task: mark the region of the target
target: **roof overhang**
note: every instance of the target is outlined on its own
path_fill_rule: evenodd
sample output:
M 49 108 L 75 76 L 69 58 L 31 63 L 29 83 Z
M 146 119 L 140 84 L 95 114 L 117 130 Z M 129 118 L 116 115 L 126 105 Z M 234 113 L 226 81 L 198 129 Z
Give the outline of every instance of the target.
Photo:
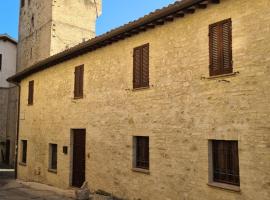
M 213 3 L 219 3 L 221 0 L 185 0 L 181 1 L 178 1 L 166 7 L 157 10 L 143 17 L 124 25 L 110 31 L 104 34 L 77 45 L 69 49 L 52 56 L 37 63 L 11 77 L 7 79 L 10 82 L 17 83 L 28 76 L 37 72 L 45 69 L 68 60 L 103 47 L 132 36 L 164 24 L 168 22 L 172 21 L 176 18 L 182 18 L 189 14 L 195 13 L 196 9 L 203 9 L 207 8 L 208 4 Z

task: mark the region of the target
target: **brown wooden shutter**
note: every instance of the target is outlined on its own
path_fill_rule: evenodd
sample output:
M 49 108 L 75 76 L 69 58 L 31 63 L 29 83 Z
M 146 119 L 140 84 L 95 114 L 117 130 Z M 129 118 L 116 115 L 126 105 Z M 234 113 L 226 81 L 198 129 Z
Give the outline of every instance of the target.
M 74 98 L 82 98 L 83 96 L 83 87 L 84 71 L 84 66 L 82 65 L 75 68 L 75 72 L 74 89 Z
M 141 82 L 141 86 L 144 87 L 148 87 L 149 85 L 149 44 L 147 44 L 142 47 L 142 67 L 141 78 L 142 76 Z
M 2 54 L 0 54 L 0 72 L 2 68 Z
M 145 45 L 138 47 L 134 48 L 133 59 L 133 88 L 149 87 L 149 44 L 145 44 Z
M 32 105 L 33 103 L 34 89 L 34 81 L 32 80 L 33 81 L 29 81 L 28 92 L 28 105 Z
M 228 19 L 223 21 L 213 24 L 209 26 L 209 44 L 210 66 L 210 76 L 220 75 L 225 74 L 231 73 L 233 72 L 232 59 L 232 24 L 231 19 Z

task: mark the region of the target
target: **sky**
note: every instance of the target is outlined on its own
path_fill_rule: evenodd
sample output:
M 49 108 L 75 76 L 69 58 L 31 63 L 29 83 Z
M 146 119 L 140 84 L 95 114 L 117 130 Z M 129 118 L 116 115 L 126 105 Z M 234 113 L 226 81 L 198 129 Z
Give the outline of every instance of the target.
M 99 35 L 108 31 L 145 15 L 154 10 L 162 7 L 174 2 L 176 0 L 103 0 L 102 15 L 98 18 L 97 23 L 96 31 L 97 35 Z M 18 38 L 18 29 L 19 7 L 19 0 L 0 0 L 0 35 L 5 33 L 16 39 Z

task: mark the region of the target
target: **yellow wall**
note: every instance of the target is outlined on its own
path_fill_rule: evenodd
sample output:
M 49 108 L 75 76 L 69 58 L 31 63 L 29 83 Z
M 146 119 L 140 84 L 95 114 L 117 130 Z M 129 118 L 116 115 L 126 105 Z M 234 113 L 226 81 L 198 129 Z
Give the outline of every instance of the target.
M 70 187 L 70 151 L 67 156 L 62 153 L 62 146 L 70 146 L 71 128 L 86 128 L 86 174 L 91 190 L 101 189 L 121 197 L 132 199 L 155 200 L 266 200 L 270 199 L 270 134 L 270 92 L 269 88 L 270 62 L 269 56 L 270 48 L 270 1 L 266 0 L 255 1 L 245 0 L 224 0 L 219 4 L 210 6 L 205 10 L 197 10 L 195 14 L 189 14 L 183 18 L 81 56 L 30 76 L 21 82 L 20 139 L 28 139 L 28 166 L 19 165 L 18 174 L 20 179 L 40 182 L 64 188 Z M 239 148 L 241 192 L 233 192 L 219 189 L 208 186 L 208 139 L 239 140 Z M 233 31 L 233 49 L 234 71 L 240 72 L 237 75 L 213 79 L 204 79 L 209 75 L 208 25 L 232 17 Z M 133 48 L 146 43 L 150 43 L 150 89 L 132 91 Z M 150 137 L 150 175 L 132 171 L 132 139 L 133 135 L 146 135 Z M 74 74 L 74 67 L 82 64 L 85 66 L 84 89 L 84 99 L 73 100 Z M 49 143 L 58 143 L 58 174 L 48 172 L 48 161 Z M 28 81 L 35 80 L 34 105 L 27 107 Z

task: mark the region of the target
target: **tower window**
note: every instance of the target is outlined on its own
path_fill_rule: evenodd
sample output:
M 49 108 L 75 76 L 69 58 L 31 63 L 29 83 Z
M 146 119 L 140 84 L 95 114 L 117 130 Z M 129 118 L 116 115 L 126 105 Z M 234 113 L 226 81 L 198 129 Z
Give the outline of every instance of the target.
M 21 8 L 23 8 L 25 4 L 25 0 L 21 0 Z
M 32 27 L 34 27 L 34 23 L 35 19 L 33 14 L 31 18 L 31 23 Z

